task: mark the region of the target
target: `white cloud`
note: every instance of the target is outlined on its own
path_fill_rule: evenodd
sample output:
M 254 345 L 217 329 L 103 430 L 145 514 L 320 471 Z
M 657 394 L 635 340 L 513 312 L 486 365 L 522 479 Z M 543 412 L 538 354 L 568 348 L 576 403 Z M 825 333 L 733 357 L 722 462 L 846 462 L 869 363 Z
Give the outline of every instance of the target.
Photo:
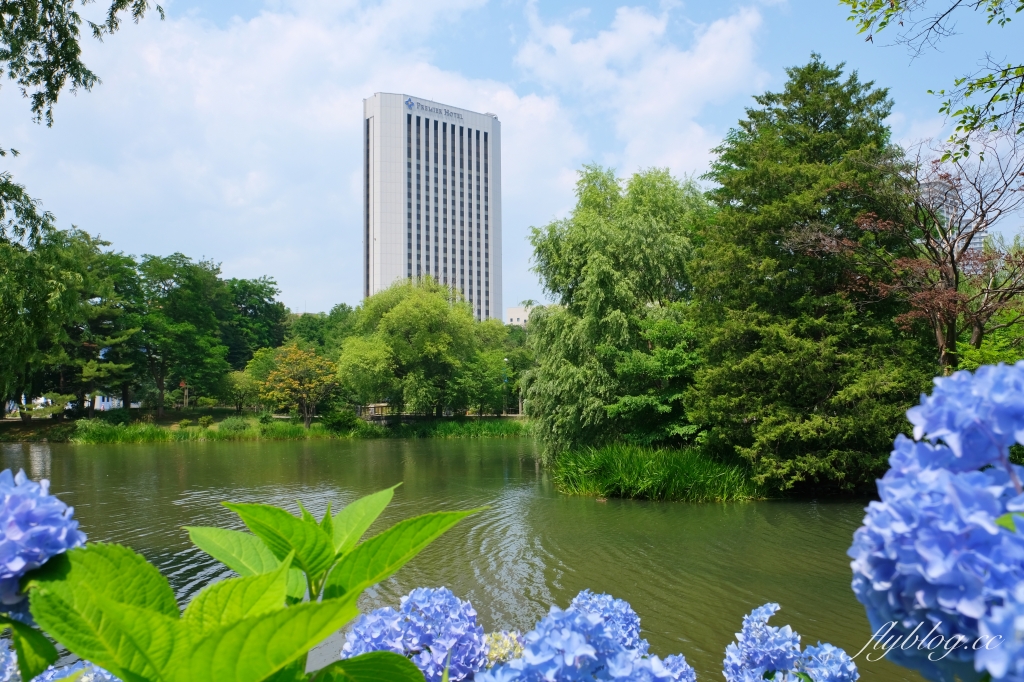
M 533 291 L 532 276 L 526 273 L 525 228 L 557 213 L 567 192 L 566 179 L 585 146 L 554 96 L 519 95 L 505 83 L 471 78 L 433 66 L 427 45 L 437 26 L 481 4 L 482 0 L 424 3 L 412 0 L 388 0 L 378 4 L 295 4 L 219 27 L 187 16 L 129 26 L 101 45 L 86 43 L 86 60 L 104 80 L 93 92 L 62 100 L 52 131 L 28 124 L 25 103 L 8 95 L 0 105 L 0 123 L 7 132 L 3 142 L 27 152 L 9 167 L 65 226 L 71 222 L 113 241 L 116 247 L 132 253 L 180 251 L 221 261 L 228 276 L 273 275 L 282 287 L 286 303 L 295 310 L 322 310 L 339 301 L 358 302 L 360 295 L 361 100 L 376 91 L 409 92 L 477 110 L 496 112 L 503 121 L 504 223 L 508 296 L 521 297 L 514 289 Z
M 250 277 L 268 274 L 279 280 L 285 302 L 295 310 L 323 310 L 340 301 L 357 303 L 361 295 L 361 100 L 377 91 L 406 92 L 476 110 L 497 112 L 503 126 L 504 298 L 509 305 L 540 293 L 528 266 L 527 228 L 565 213 L 572 206 L 575 171 L 583 161 L 599 159 L 627 172 L 643 166 L 667 165 L 680 174 L 701 169 L 723 128 L 698 122 L 708 107 L 754 90 L 765 77 L 754 61 L 754 39 L 762 18 L 749 8 L 699 28 L 685 49 L 669 33 L 677 8 L 664 4 L 658 12 L 621 6 L 608 26 L 591 38 L 581 38 L 567 24 L 544 24 L 534 4 L 527 7 L 529 31 L 515 58 L 527 80 L 541 84 L 540 95 L 495 79 L 467 77 L 458 67 L 442 68 L 430 46 L 448 29 L 487 0 L 344 0 L 340 3 L 315 0 L 270 3 L 258 15 L 219 26 L 190 15 L 128 26 L 101 44 L 87 39 L 84 57 L 104 81 L 92 92 L 62 98 L 53 130 L 30 124 L 26 103 L 7 88 L 0 99 L 1 143 L 21 149 L 23 156 L 5 164 L 61 221 L 100 234 L 128 253 L 183 253 L 220 260 L 228 276 Z M 573 25 L 589 17 L 581 9 L 567 19 Z
M 550 88 L 565 95 L 572 94 L 610 115 L 623 147 L 616 160 L 626 172 L 650 165 L 667 166 L 679 173 L 691 172 L 705 167 L 709 150 L 720 138 L 720 129 L 710 130 L 696 121 L 709 105 L 721 103 L 740 93 L 755 92 L 768 78 L 755 62 L 755 36 L 762 22 L 757 9 L 746 8 L 697 30 L 690 49 L 682 49 L 667 35 L 673 8 L 664 8 L 658 15 L 640 7 L 619 7 L 610 26 L 592 38 L 578 39 L 572 29 L 562 23 L 546 24 L 540 19 L 535 1 L 528 6 L 532 34 L 519 51 L 516 62 L 532 76 Z

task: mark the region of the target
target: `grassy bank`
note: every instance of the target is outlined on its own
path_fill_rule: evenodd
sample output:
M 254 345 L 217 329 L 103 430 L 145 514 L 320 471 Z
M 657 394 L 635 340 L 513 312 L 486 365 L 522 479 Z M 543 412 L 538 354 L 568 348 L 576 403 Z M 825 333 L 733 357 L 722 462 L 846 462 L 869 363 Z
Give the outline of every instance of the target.
M 725 464 L 710 458 L 696 449 L 653 449 L 627 445 L 612 445 L 597 449 L 584 449 L 561 454 L 556 460 L 554 478 L 559 491 L 569 494 L 642 499 L 699 502 L 745 500 L 765 497 L 764 491 L 751 480 L 746 469 L 742 466 Z
M 308 430 L 300 424 L 279 420 L 264 424 L 253 418 L 232 416 L 206 427 L 138 422 L 119 424 L 98 419 L 52 424 L 41 422 L 5 425 L 0 441 L 15 442 L 49 441 L 95 444 L 203 441 L 276 440 L 338 439 L 353 438 L 504 438 L 530 435 L 529 424 L 521 420 L 505 419 L 428 420 L 387 426 L 359 421 L 352 430 L 332 431 L 315 422 Z

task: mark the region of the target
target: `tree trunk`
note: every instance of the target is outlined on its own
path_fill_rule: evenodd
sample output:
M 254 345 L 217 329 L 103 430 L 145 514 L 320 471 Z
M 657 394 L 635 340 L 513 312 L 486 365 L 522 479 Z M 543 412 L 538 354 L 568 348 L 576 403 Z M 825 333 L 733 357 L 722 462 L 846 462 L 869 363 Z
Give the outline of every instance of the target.
M 157 382 L 158 394 L 157 417 L 161 419 L 164 415 L 164 406 L 165 384 L 162 378 Z
M 88 413 L 88 418 L 93 420 L 95 413 L 96 393 L 92 386 L 90 389 L 90 405 Z
M 298 404 L 303 415 L 304 425 L 305 429 L 309 429 L 311 425 L 312 413 L 312 406 L 303 401 Z
M 131 405 L 131 397 L 130 384 L 127 382 L 123 382 L 121 385 L 121 394 L 122 404 L 123 408 L 130 411 Z
M 435 417 L 438 418 L 442 418 L 443 416 L 443 407 L 439 402 L 435 407 Z
M 983 326 L 979 324 L 973 325 L 970 341 L 970 345 L 975 349 L 979 349 L 982 344 L 984 337 L 984 330 Z

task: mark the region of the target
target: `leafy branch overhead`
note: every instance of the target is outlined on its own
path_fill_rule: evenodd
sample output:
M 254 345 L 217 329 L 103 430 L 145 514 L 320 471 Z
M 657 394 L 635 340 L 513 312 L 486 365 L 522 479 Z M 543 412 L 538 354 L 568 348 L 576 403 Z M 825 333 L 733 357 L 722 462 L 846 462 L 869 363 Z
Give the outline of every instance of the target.
M 968 156 L 971 152 L 971 138 L 976 132 L 1002 130 L 1018 135 L 1024 134 L 1024 64 L 1019 59 L 1003 62 L 986 55 L 980 66 L 973 71 L 954 78 L 953 87 L 929 92 L 945 98 L 939 111 L 957 120 L 957 125 L 951 141 L 955 144 L 948 157 Z M 907 46 L 914 57 L 918 56 L 926 50 L 937 48 L 940 42 L 956 34 L 956 20 L 968 11 L 983 13 L 987 24 L 1010 28 L 1013 17 L 1024 10 L 1024 0 L 840 0 L 850 7 L 849 20 L 855 22 L 860 33 L 867 34 L 867 40 L 874 42 L 875 35 L 891 26 L 898 27 L 895 43 Z
M 53 124 L 53 108 L 65 86 L 75 93 L 78 89 L 89 90 L 100 80 L 81 60 L 80 29 L 83 19 L 76 9 L 74 0 L 0 0 L 0 61 L 8 79 L 15 81 L 24 96 L 30 99 L 35 120 L 45 120 L 48 126 Z M 94 36 L 99 39 L 118 30 L 124 13 L 128 13 L 137 24 L 150 8 L 149 0 L 113 0 L 102 23 L 88 22 Z M 163 18 L 163 8 L 156 4 L 156 9 Z

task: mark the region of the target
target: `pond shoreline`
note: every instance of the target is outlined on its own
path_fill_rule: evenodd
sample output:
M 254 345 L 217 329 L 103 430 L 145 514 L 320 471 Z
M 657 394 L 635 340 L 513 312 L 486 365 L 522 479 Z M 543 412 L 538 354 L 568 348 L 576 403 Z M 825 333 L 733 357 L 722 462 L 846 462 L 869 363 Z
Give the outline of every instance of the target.
M 43 442 L 85 444 L 228 441 L 410 438 L 507 438 L 533 435 L 529 421 L 508 418 L 420 420 L 392 425 L 384 425 L 358 420 L 352 428 L 332 430 L 316 422 L 308 430 L 300 423 L 282 420 L 263 423 L 254 418 L 232 416 L 206 426 L 185 425 L 189 418 L 177 423 L 158 424 L 144 421 L 137 421 L 125 424 L 110 423 L 101 419 L 15 421 L 7 420 L 0 421 L 0 442 L 11 443 Z

